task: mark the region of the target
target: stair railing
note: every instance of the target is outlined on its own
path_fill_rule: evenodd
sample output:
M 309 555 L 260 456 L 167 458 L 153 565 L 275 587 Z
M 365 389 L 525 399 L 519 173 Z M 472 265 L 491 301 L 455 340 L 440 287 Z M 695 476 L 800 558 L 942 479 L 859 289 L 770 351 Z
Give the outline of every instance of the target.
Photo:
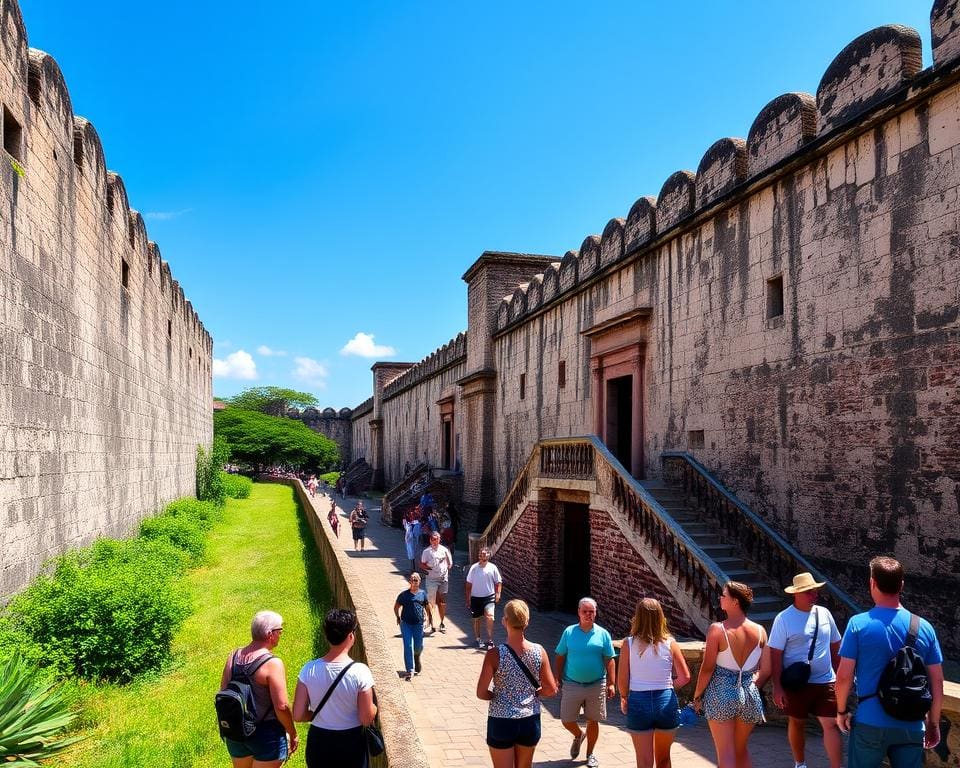
M 729 580 L 724 573 L 650 493 L 625 469 L 619 461 L 597 437 L 591 436 L 546 439 L 535 445 L 525 466 L 517 475 L 510 490 L 483 534 L 477 538 L 477 545 L 484 543 L 495 551 L 525 507 L 529 489 L 538 479 L 597 480 L 598 493 L 609 492 L 612 505 L 623 515 L 630 526 L 643 537 L 660 560 L 664 571 L 674 576 L 685 592 L 697 602 L 705 615 L 719 619 L 719 598 L 724 583 Z
M 382 522 L 389 525 L 399 525 L 399 520 L 395 512 L 399 507 L 409 504 L 415 499 L 419 500 L 421 490 L 428 485 L 431 474 L 430 466 L 422 461 L 406 474 L 398 483 L 388 490 L 383 499 L 382 506 Z M 423 479 L 427 480 L 421 488 L 420 484 Z
M 817 581 L 827 582 L 820 592 L 822 604 L 829 609 L 841 626 L 854 614 L 862 610 L 846 593 L 837 588 L 789 543 L 747 506 L 725 488 L 711 473 L 690 454 L 678 451 L 661 453 L 664 478 L 680 483 L 688 496 L 692 497 L 703 513 L 712 520 L 730 541 L 736 544 L 753 563 L 769 577 L 782 585 L 791 582 L 794 575 L 803 572 L 810 572 Z

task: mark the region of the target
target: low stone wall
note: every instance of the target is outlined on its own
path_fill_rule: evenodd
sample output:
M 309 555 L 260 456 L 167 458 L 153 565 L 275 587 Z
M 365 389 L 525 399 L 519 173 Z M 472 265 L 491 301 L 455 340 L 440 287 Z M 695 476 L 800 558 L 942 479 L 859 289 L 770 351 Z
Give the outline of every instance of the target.
M 938 749 L 926 752 L 925 767 L 930 768 L 960 768 L 960 684 L 953 682 L 946 682 L 942 718 L 950 722 L 948 727 L 941 726 L 942 743 Z M 686 703 L 692 696 L 701 664 L 705 645 L 702 641 L 681 642 L 683 653 L 691 672 L 691 682 L 677 693 L 681 702 Z M 768 684 L 765 692 L 768 705 L 766 714 L 769 722 L 785 725 L 786 717 L 777 709 L 769 706 L 772 695 Z M 819 732 L 819 726 L 812 725 L 813 729 Z
M 422 768 L 425 750 L 417 735 L 417 730 L 407 707 L 395 667 L 392 663 L 386 635 L 375 617 L 376 611 L 349 559 L 335 543 L 331 530 L 325 523 L 325 514 L 318 509 L 299 480 L 278 479 L 273 481 L 291 485 L 295 490 L 312 532 L 317 549 L 328 577 L 335 605 L 355 610 L 360 620 L 360 630 L 352 657 L 368 665 L 376 682 L 376 695 L 379 708 L 378 721 L 383 733 L 386 746 L 385 755 L 371 761 L 374 768 Z

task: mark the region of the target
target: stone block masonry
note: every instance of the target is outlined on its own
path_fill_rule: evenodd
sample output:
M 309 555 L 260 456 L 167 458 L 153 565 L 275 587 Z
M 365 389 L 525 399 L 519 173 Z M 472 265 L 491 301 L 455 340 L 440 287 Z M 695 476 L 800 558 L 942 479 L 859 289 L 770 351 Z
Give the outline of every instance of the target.
M 121 536 L 131 532 L 139 520 L 175 498 L 194 494 L 196 448 L 212 440 L 212 341 L 154 243 L 149 242 L 141 215 L 130 208 L 122 178 L 107 170 L 99 138 L 90 122 L 73 115 L 70 96 L 55 60 L 41 51 L 30 49 L 18 5 L 12 0 L 2 0 L 0 19 L 0 92 L 3 150 L 0 154 L 0 481 L 0 597 L 8 596 L 31 580 L 46 559 L 103 535 Z

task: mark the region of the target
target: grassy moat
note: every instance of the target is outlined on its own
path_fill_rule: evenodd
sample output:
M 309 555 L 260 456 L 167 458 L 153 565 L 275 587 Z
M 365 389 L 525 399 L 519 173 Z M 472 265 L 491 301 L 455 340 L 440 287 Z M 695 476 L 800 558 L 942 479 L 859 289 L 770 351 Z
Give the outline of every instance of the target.
M 213 703 L 225 659 L 231 650 L 249 641 L 249 623 L 256 610 L 273 609 L 284 617 L 285 632 L 276 652 L 285 662 L 291 699 L 299 667 L 321 650 L 322 617 L 330 601 L 326 578 L 292 489 L 286 485 L 255 484 L 249 499 L 228 499 L 223 522 L 209 533 L 206 564 L 188 575 L 195 608 L 175 638 L 173 668 L 164 674 L 127 685 L 94 686 L 85 690 L 82 720 L 86 739 L 56 759 L 56 765 L 70 768 L 168 768 L 184 766 L 220 768 L 230 760 L 218 736 Z M 290 764 L 303 764 L 302 752 L 292 756 Z

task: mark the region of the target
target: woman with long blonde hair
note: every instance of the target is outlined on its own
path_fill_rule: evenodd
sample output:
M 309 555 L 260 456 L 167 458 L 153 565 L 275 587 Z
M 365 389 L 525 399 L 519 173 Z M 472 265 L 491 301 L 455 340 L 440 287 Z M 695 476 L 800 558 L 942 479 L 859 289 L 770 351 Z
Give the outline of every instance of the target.
M 643 598 L 638 603 L 631 623 L 630 634 L 623 642 L 617 680 L 621 710 L 627 717 L 627 728 L 630 733 L 636 754 L 636 768 L 671 768 L 670 751 L 679 722 L 679 707 L 675 689 L 687 684 L 691 676 L 679 645 L 671 635 L 660 602 L 652 598 Z

